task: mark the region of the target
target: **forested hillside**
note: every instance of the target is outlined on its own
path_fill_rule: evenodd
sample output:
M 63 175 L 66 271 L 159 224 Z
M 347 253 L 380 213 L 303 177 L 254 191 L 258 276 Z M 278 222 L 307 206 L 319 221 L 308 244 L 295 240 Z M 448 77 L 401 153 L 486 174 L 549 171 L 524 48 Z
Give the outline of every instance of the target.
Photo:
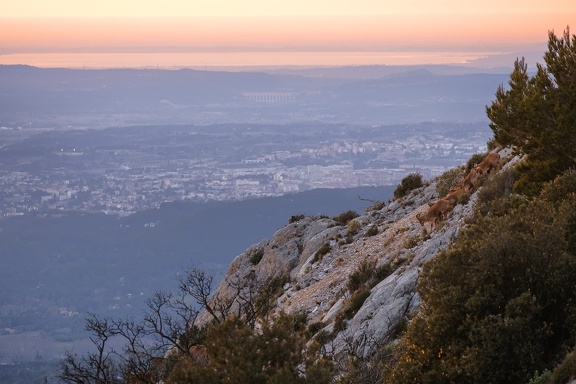
M 400 184 L 391 202 L 375 204 L 360 214 L 349 210 L 332 217 L 295 216 L 270 239 L 254 244 L 232 262 L 224 279 L 215 289 L 212 276 L 193 267 L 180 281 L 177 293 L 159 292 L 149 300 L 146 320 L 137 324 L 128 320 L 90 318 L 86 326 L 94 333 L 95 353 L 86 356 L 68 355 L 61 368 L 60 379 L 70 383 L 158 383 L 494 383 L 570 383 L 576 376 L 576 177 L 576 38 L 567 29 L 561 37 L 550 32 L 545 64 L 530 76 L 523 58 L 516 62 L 508 84 L 497 89 L 493 103 L 486 108 L 495 138 L 489 143 L 490 153 L 471 158 L 467 164 L 427 182 L 412 174 Z M 126 339 L 125 351 L 108 351 L 107 339 L 114 336 Z M 497 161 L 484 168 L 485 160 L 497 153 Z

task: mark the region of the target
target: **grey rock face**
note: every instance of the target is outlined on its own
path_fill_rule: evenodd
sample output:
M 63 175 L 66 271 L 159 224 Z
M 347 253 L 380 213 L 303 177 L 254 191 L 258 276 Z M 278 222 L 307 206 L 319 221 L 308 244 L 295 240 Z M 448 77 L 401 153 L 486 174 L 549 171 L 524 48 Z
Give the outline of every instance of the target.
M 361 340 L 356 352 L 367 357 L 378 347 L 395 340 L 399 327 L 405 324 L 420 302 L 416 289 L 420 272 L 424 264 L 449 247 L 465 224 L 466 217 L 471 217 L 477 194 L 473 193 L 465 204 L 458 204 L 438 226 L 432 229 L 427 224 L 423 228 L 416 218 L 417 214 L 427 211 L 430 203 L 439 199 L 434 181 L 426 186 L 412 192 L 407 196 L 390 202 L 378 210 L 369 210 L 353 220 L 358 224 L 343 225 L 330 218 L 306 218 L 287 225 L 276 232 L 272 238 L 256 244 L 237 257 L 230 266 L 225 280 L 238 275 L 246 276 L 251 273 L 258 279 L 266 280 L 275 277 L 283 277 L 285 281 L 282 291 L 276 301 L 275 311 L 280 312 L 306 314 L 309 324 L 320 322 L 324 332 L 331 334 L 331 342 L 325 346 L 336 358 L 340 352 L 350 347 L 351 342 Z M 352 316 L 343 314 L 352 301 L 354 293 L 350 289 L 350 277 L 367 266 L 377 271 L 387 270 L 387 275 L 370 285 L 370 290 L 362 305 L 354 310 Z M 259 263 L 250 262 L 251 256 L 257 250 L 263 250 L 263 255 Z M 218 288 L 217 293 L 225 292 L 227 287 L 224 281 Z
M 345 329 L 336 334 L 335 345 L 342 339 L 362 334 L 376 340 L 385 340 L 396 325 L 405 318 L 418 304 L 416 289 L 419 271 L 423 263 L 448 246 L 457 234 L 462 218 L 471 210 L 463 206 L 457 206 L 451 217 L 437 229 L 423 229 L 414 216 L 427 209 L 429 201 L 437 200 L 436 185 L 432 183 L 402 199 L 393 201 L 380 210 L 365 212 L 355 219 L 359 224 L 357 233 L 351 234 L 350 225 L 344 226 L 329 218 L 306 218 L 287 225 L 276 232 L 270 240 L 265 240 L 252 246 L 232 262 L 225 278 L 216 291 L 221 294 L 229 288 L 225 282 L 236 276 L 254 276 L 261 280 L 284 276 L 287 281 L 282 294 L 278 297 L 276 310 L 291 313 L 306 313 L 310 323 L 320 321 L 326 324 L 326 329 L 331 329 L 336 318 L 351 294 L 347 288 L 349 277 L 364 263 L 371 263 L 377 268 L 389 263 L 393 270 L 391 274 L 372 288 L 369 296 L 352 319 L 347 320 Z M 264 252 L 260 261 L 255 265 L 250 256 L 259 250 Z M 318 252 L 327 243 L 331 249 L 324 255 L 318 258 Z M 378 227 L 378 233 L 373 236 L 365 235 L 372 225 Z

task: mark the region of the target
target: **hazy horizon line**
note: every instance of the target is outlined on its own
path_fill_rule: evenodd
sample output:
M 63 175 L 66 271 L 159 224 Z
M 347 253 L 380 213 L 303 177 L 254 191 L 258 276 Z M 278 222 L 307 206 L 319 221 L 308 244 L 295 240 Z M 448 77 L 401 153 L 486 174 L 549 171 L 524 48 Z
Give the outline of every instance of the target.
M 41 53 L 170 53 L 203 52 L 286 52 L 475 52 L 480 52 L 494 54 L 533 50 L 539 50 L 547 46 L 546 40 L 536 43 L 512 44 L 507 43 L 497 44 L 492 43 L 478 44 L 439 43 L 434 45 L 428 44 L 404 43 L 366 44 L 344 44 L 340 45 L 328 44 L 309 45 L 295 44 L 256 44 L 248 45 L 230 44 L 208 45 L 125 45 L 121 46 L 107 45 L 75 46 L 53 46 L 49 47 L 41 45 L 15 46 L 0 46 L 0 54 Z
M 516 51 L 470 51 L 430 50 L 425 51 L 409 50 L 315 50 L 311 49 L 299 50 L 269 50 L 265 49 L 249 50 L 232 49 L 228 50 L 180 49 L 171 50 L 167 47 L 163 47 L 157 51 L 135 47 L 127 51 L 121 49 L 73 50 L 47 50 L 36 52 L 13 53 L 0 50 L 0 64 L 9 65 L 28 65 L 43 68 L 171 68 L 244 67 L 315 67 L 369 66 L 430 65 L 454 65 L 475 66 L 492 68 L 512 66 L 515 57 L 526 57 L 529 64 L 541 60 L 545 50 Z

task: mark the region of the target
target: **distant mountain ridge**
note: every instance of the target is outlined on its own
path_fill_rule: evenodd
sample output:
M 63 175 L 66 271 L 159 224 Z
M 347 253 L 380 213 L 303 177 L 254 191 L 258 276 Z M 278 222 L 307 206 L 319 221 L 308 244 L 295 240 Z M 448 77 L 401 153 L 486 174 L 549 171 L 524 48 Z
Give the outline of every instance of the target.
M 22 66 L 0 66 L 0 83 L 4 91 L 0 95 L 0 102 L 4 106 L 0 114 L 0 123 L 4 125 L 49 124 L 77 127 L 102 127 L 144 124 L 215 124 L 231 122 L 269 122 L 282 123 L 314 120 L 332 123 L 353 121 L 358 124 L 382 124 L 415 123 L 427 121 L 474 122 L 485 121 L 484 108 L 493 97 L 493 89 L 507 80 L 505 72 L 475 71 L 465 72 L 461 68 L 445 66 L 440 70 L 435 66 L 399 67 L 384 71 L 382 76 L 353 77 L 340 75 L 352 71 L 370 74 L 376 69 L 369 67 L 333 69 L 316 76 L 314 71 L 285 73 L 203 71 L 195 70 L 119 69 L 97 70 L 49 69 Z M 248 97 L 258 94 L 291 94 L 282 100 Z

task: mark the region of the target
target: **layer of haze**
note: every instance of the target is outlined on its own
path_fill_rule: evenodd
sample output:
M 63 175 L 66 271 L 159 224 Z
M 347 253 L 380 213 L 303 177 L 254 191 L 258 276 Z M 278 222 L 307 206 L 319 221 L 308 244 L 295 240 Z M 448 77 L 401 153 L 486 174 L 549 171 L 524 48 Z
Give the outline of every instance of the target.
M 537 0 L 478 1 L 442 0 L 435 1 L 415 0 L 394 1 L 386 0 L 295 0 L 288 2 L 257 0 L 168 1 L 138 0 L 83 2 L 72 0 L 22 0 L 15 2 L 0 0 L 0 64 L 27 64 L 43 66 L 79 66 L 87 63 L 91 66 L 197 66 L 206 63 L 217 65 L 321 65 L 461 63 L 483 56 L 516 51 L 545 42 L 549 30 L 560 34 L 576 17 L 576 1 L 564 0 L 548 3 Z

